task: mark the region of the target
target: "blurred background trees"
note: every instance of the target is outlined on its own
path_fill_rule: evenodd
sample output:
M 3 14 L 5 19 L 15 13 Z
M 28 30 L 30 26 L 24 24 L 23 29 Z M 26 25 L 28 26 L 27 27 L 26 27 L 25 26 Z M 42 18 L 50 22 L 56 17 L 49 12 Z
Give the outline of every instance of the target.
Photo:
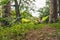
M 56 0 L 54 1 L 54 0 L 51 1 L 51 0 L 46 0 L 46 4 L 45 7 L 41 8 L 37 10 L 34 9 L 34 6 L 35 4 L 34 4 L 35 0 L 1 0 L 0 5 L 2 8 L 1 10 L 2 10 L 2 13 L 1 14 L 2 14 L 2 18 L 5 18 L 5 20 L 7 20 L 7 22 L 10 22 L 11 23 L 11 22 L 13 23 L 18 21 L 19 22 L 20 21 L 20 23 L 23 18 L 27 18 L 27 19 L 34 19 L 34 18 L 30 12 L 31 10 L 34 11 L 34 10 L 36 11 L 39 12 L 39 17 L 37 18 L 35 17 L 36 19 L 39 19 L 39 17 L 42 17 L 43 18 L 45 17 L 48 16 L 48 17 L 46 18 L 46 21 L 48 18 L 49 22 L 56 22 L 58 14 L 57 12 L 59 12 L 59 8 L 60 8 L 59 4 L 60 4 L 60 1 L 59 0 Z M 57 7 L 57 4 L 58 4 L 58 7 Z M 57 8 L 58 8 L 58 9 Z M 3 9 L 3 10 L 2 9 Z M 13 16 L 14 15 L 14 16 Z M 42 19 L 43 20 L 43 19 Z M 12 22 L 13 21 L 13 22 Z
M 24 16 L 24 12 L 26 13 L 25 17 L 27 15 L 28 16 L 27 14 L 29 13 L 30 10 L 32 9 L 30 5 L 34 5 L 33 1 L 35 1 L 35 0 L 32 0 L 30 1 L 30 0 L 1 0 L 0 5 L 1 5 L 2 9 L 4 9 L 2 10 L 2 18 L 7 18 L 6 20 L 9 21 L 11 19 L 6 17 L 11 17 L 12 15 L 11 14 L 13 13 L 11 12 L 11 7 L 13 7 L 14 10 L 13 11 L 15 11 L 16 17 L 15 17 L 15 22 L 20 21 L 22 19 L 23 16 L 22 16 L 22 12 Z M 29 14 L 30 16 L 31 14 Z M 7 24 L 5 23 L 5 25 Z M 3 11 L 3 10 L 5 10 Z M 12 4 L 13 4 L 13 5 Z M 14 8 L 15 8 L 15 9 Z M 10 12 L 11 12 L 11 13 Z M 8 19 L 8 20 L 7 19 Z M 10 21 L 11 22 L 11 21 Z

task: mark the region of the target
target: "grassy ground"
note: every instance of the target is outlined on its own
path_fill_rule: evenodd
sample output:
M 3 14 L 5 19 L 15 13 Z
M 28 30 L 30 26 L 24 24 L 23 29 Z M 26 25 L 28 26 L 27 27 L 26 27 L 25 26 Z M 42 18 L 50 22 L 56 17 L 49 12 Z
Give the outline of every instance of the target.
M 27 40 L 25 38 L 27 33 L 31 30 L 41 29 L 39 28 L 44 27 L 46 26 L 49 27 L 53 27 L 51 28 L 55 27 L 57 30 L 57 34 L 60 34 L 60 23 L 59 22 L 55 23 L 51 23 L 53 24 L 49 23 L 48 24 L 46 23 L 40 24 L 29 22 L 31 23 L 25 23 L 19 24 L 21 23 L 17 24 L 13 24 L 12 27 L 1 27 L 0 25 L 0 40 Z

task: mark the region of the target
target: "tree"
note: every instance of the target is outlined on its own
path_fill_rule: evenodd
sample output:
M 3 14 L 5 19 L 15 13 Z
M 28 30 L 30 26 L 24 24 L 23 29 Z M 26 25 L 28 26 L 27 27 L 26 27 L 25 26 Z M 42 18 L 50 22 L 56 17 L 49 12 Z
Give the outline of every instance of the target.
M 58 5 L 59 3 L 58 7 L 59 5 L 59 17 L 60 15 L 60 0 L 58 0 Z
M 10 14 L 11 4 L 9 0 L 8 3 L 2 6 L 2 9 L 4 9 L 3 13 L 3 17 L 10 17 Z
M 15 7 L 16 17 L 16 21 L 20 21 L 21 19 L 21 15 L 19 9 L 20 3 L 19 5 L 17 0 L 13 0 L 15 1 Z M 21 1 L 22 0 L 20 0 L 20 1 Z
M 31 0 L 14 0 L 15 3 L 14 8 L 15 6 L 16 17 L 16 21 L 20 21 L 22 19 L 21 16 L 21 11 L 23 10 L 26 11 L 24 10 L 25 8 L 27 12 L 29 10 L 27 9 L 31 6 L 28 6 L 33 3 L 34 0 L 30 1 Z
M 32 2 L 36 0 L 30 0 L 32 1 L 28 0 L 10 0 L 11 1 L 15 3 L 16 4 L 12 5 L 8 4 L 11 6 L 14 6 L 15 7 L 16 17 L 15 21 L 16 20 L 15 22 L 20 21 L 22 17 L 21 16 L 21 12 L 19 11 L 23 10 L 26 11 L 24 10 L 25 8 L 27 12 L 28 8 L 30 8 L 30 4 L 34 3 Z M 8 6 L 9 5 L 7 5 L 9 0 L 2 0 L 1 0 L 0 5 L 1 5 L 5 6 L 3 5 Z M 9 12 L 10 8 L 9 10 L 7 6 L 6 8 L 4 7 L 6 9 L 8 9 L 5 11 Z M 10 15 L 6 15 L 8 14 L 6 13 L 5 12 L 6 16 L 8 16 Z
M 10 0 L 8 0 L 8 2 L 2 6 L 3 11 L 2 14 L 2 18 L 4 18 L 6 19 L 2 21 L 3 25 L 9 25 L 10 18 L 11 12 L 10 14 L 11 4 Z
M 49 22 L 53 23 L 51 22 L 56 22 L 57 18 L 57 0 L 51 0 L 50 4 L 51 2 L 50 6 L 50 10 L 49 21 Z
M 11 12 L 10 14 L 11 4 L 10 0 L 2 0 L 0 3 L 1 6 L 2 4 L 2 10 L 3 8 L 2 13 L 2 19 L 1 17 L 2 20 L 1 21 L 2 25 L 8 26 L 7 25 L 9 26 L 11 24 L 9 24 Z

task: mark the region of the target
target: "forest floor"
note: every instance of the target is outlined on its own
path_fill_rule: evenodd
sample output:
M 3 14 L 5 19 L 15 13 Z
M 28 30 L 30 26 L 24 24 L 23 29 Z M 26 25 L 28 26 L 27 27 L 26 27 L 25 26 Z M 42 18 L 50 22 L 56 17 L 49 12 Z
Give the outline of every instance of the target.
M 26 35 L 26 40 L 60 40 L 60 35 L 57 34 L 57 31 L 55 27 L 42 27 L 42 28 L 35 30 L 30 30 Z
M 29 23 L 19 24 L 15 24 L 10 27 L 0 27 L 0 40 L 60 40 L 60 21 L 56 22 L 58 23 L 51 23 L 53 24 L 48 23 L 47 25 L 47 23 L 39 24 Z

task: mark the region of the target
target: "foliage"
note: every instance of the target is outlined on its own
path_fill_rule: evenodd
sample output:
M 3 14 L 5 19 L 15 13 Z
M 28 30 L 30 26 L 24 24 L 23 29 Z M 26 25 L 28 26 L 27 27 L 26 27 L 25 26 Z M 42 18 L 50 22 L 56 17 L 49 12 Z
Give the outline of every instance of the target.
M 23 11 L 22 13 L 21 11 L 22 18 L 28 18 L 33 16 L 27 11 Z
M 8 3 L 8 0 L 2 0 L 0 3 L 0 5 L 4 5 L 4 4 Z
M 34 8 L 30 7 L 30 5 L 34 5 L 34 3 L 32 3 L 36 0 L 20 0 L 20 10 L 24 10 L 29 11 L 30 8 L 30 10 Z
M 40 12 L 40 16 L 45 17 L 43 16 L 48 16 L 50 12 L 49 13 L 50 9 L 50 0 L 46 0 L 46 6 L 42 8 L 38 9 L 38 12 Z
M 57 33 L 59 33 L 60 35 L 60 30 L 59 32 L 60 28 L 60 20 L 59 18 L 57 23 L 50 24 L 52 23 L 46 23 L 44 22 L 49 18 L 48 14 L 49 16 L 49 9 L 50 11 L 49 6 L 50 8 L 49 4 L 51 3 L 47 2 L 46 7 L 42 8 L 38 10 L 42 15 L 43 13 L 42 17 L 43 16 L 42 20 L 44 23 L 42 24 L 38 23 L 38 18 L 34 17 L 30 14 L 28 10 L 29 4 L 33 2 L 33 0 L 32 1 L 28 0 L 21 0 L 22 3 L 21 4 L 20 9 L 21 7 L 20 12 L 22 16 L 22 23 L 18 22 L 20 23 L 16 23 L 14 22 L 13 24 L 12 20 L 13 22 L 15 20 L 16 16 L 16 14 L 14 10 L 11 10 L 11 17 L 10 15 L 11 18 L 12 25 L 10 26 L 2 26 L 0 25 L 0 40 L 25 40 L 25 37 L 27 33 L 28 32 L 33 29 L 36 30 L 41 28 L 42 27 L 48 26 L 51 27 L 56 27 L 57 31 Z M 7 0 L 2 0 L 4 1 L 0 2 L 0 5 L 6 4 L 7 2 Z M 1 21 L 6 20 L 5 18 L 0 18 L 0 22 L 1 24 Z M 26 10 L 23 9 L 27 8 L 26 9 Z M 13 2 L 14 2 L 14 1 L 13 0 Z M 27 6 L 26 7 L 26 5 L 27 5 Z M 48 6 L 47 7 L 47 5 L 48 5 Z M 23 11 L 22 12 L 22 10 L 23 10 Z
M 2 22 L 2 21 L 7 19 L 3 18 L 0 18 L 0 22 Z
M 19 40 L 21 40 L 19 39 L 23 40 L 23 37 L 25 40 L 25 34 L 30 30 L 35 29 L 33 30 L 40 29 L 42 27 L 46 26 L 46 24 L 35 24 L 32 22 L 28 23 L 24 23 L 20 24 L 15 24 L 11 27 L 0 27 L 0 38 L 2 38 L 4 40 L 11 40 L 11 36 L 13 40 L 14 39 L 17 38 Z M 58 34 L 60 31 L 59 32 L 60 27 L 60 23 L 55 23 L 53 24 L 47 24 L 47 26 L 52 27 L 56 27 L 58 30 Z

